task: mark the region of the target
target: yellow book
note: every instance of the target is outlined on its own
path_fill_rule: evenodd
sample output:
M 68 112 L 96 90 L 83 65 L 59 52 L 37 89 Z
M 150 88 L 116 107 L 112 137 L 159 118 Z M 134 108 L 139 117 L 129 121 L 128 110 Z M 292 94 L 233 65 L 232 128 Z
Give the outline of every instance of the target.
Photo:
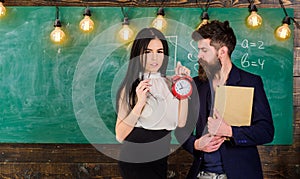
M 215 100 L 214 107 L 218 110 L 220 114 L 229 125 L 234 126 L 250 126 L 253 101 L 254 88 L 252 87 L 227 86 L 220 86 L 216 88 L 215 96 Z

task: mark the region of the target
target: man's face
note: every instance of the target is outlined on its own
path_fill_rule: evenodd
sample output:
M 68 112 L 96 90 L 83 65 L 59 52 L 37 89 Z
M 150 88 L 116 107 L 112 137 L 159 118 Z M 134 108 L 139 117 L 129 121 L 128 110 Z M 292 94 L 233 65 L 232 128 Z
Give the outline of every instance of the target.
M 215 74 L 219 72 L 221 68 L 221 65 L 219 60 L 217 56 L 217 52 L 215 48 L 214 47 L 210 45 L 210 39 L 202 39 L 198 41 L 198 48 L 199 50 L 198 55 L 198 59 L 199 63 L 204 69 L 208 77 L 208 78 L 212 79 L 215 75 Z

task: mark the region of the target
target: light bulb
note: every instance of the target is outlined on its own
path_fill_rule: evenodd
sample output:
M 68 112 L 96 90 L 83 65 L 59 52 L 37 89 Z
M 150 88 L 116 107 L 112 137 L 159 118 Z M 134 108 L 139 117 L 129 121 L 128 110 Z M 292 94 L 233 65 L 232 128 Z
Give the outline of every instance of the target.
M 246 22 L 247 26 L 250 28 L 255 29 L 259 28 L 262 24 L 262 19 L 260 15 L 258 15 L 256 11 L 251 11 L 250 15 L 247 17 Z
M 119 37 L 120 37 L 122 41 L 130 41 L 133 37 L 134 33 L 132 29 L 131 30 L 128 24 L 123 24 L 123 26 L 121 30 L 119 32 Z
M 203 19 L 205 20 L 201 20 L 203 21 L 198 25 L 196 29 L 198 29 L 209 22 L 208 21 L 207 19 Z
M 6 15 L 6 8 L 4 6 L 2 1 L 0 1 L 0 17 L 2 17 Z
M 66 37 L 65 33 L 62 31 L 61 26 L 62 26 L 60 21 L 59 18 L 59 9 L 60 8 L 56 7 L 56 19 L 54 23 L 54 25 L 55 29 L 50 33 L 50 39 L 55 43 L 63 43 L 65 41 Z
M 201 21 L 202 19 L 201 23 L 197 26 L 196 30 L 197 30 L 202 26 L 208 23 L 209 19 L 208 13 L 205 11 L 203 11 L 201 15 Z
M 55 43 L 63 43 L 65 39 L 66 35 L 65 34 L 62 30 L 61 27 L 61 23 L 59 19 L 56 19 L 54 25 L 55 29 L 51 32 L 50 37 L 51 40 Z
M 289 39 L 291 35 L 291 31 L 288 24 L 284 23 L 286 24 L 284 24 L 276 29 L 275 31 L 275 35 L 276 39 L 281 40 L 279 41 L 283 41 Z
M 55 29 L 51 32 L 50 37 L 53 42 L 58 43 L 62 43 L 65 39 L 65 34 L 61 29 L 61 27 L 55 27 Z
M 164 15 L 164 10 L 163 8 L 159 8 L 157 13 L 157 17 L 153 20 L 152 24 L 152 28 L 153 27 L 161 31 L 162 31 L 163 29 L 164 31 L 167 26 L 167 22 L 164 17 L 165 13 Z
M 274 33 L 276 39 L 280 41 L 283 41 L 289 39 L 291 35 L 291 31 L 289 27 L 290 23 L 290 18 L 289 16 L 285 16 L 283 20 L 282 21 L 282 25 L 277 28 L 276 29 Z
M 162 30 L 166 28 L 167 24 L 167 22 L 162 15 L 158 15 L 154 20 L 152 24 L 152 26 L 159 30 Z
M 124 17 L 122 25 L 122 29 L 120 30 L 118 34 L 120 39 L 122 40 L 120 41 L 131 41 L 134 35 L 134 34 L 133 30 L 129 27 L 129 21 L 128 17 Z
M 257 14 L 257 10 L 258 11 L 255 4 L 252 1 L 248 7 L 248 9 L 250 13 L 248 17 L 246 19 L 246 26 L 251 29 L 256 29 L 260 27 L 261 27 L 262 23 L 262 18 L 261 16 Z
M 79 24 L 80 28 L 83 32 L 91 32 L 94 28 L 94 22 L 91 20 L 90 15 L 91 17 L 91 12 L 89 8 L 90 7 L 86 7 L 84 13 L 83 12 L 84 17 L 80 22 Z
M 84 19 L 81 20 L 79 25 L 81 30 L 85 32 L 91 32 L 94 28 L 94 23 L 91 19 L 90 16 L 86 15 L 85 14 Z

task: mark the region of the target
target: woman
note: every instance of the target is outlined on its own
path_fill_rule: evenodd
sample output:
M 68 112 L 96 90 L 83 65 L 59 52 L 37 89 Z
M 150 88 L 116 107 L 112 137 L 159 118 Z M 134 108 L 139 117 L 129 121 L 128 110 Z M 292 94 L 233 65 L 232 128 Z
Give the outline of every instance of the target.
M 187 99 L 179 100 L 173 96 L 170 90 L 170 80 L 166 78 L 166 73 L 168 62 L 169 51 L 167 42 L 163 34 L 155 28 L 143 28 L 137 35 L 132 46 L 127 73 L 121 85 L 117 95 L 117 107 L 118 115 L 115 129 L 116 135 L 116 139 L 123 144 L 121 149 L 119 165 L 121 174 L 124 179 L 144 178 L 159 179 L 163 179 L 167 178 L 167 157 L 169 153 L 169 148 L 171 137 L 170 132 L 177 127 L 183 127 L 186 123 L 188 103 Z M 175 74 L 190 75 L 190 70 L 178 63 L 175 69 Z

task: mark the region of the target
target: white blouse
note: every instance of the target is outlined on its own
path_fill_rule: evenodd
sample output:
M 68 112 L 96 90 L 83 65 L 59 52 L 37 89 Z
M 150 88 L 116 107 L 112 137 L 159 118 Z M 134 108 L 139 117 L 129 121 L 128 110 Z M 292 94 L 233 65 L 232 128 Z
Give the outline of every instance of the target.
M 177 127 L 178 121 L 179 100 L 173 96 L 166 82 L 166 79 L 162 77 L 160 73 L 153 73 L 149 74 L 145 74 L 143 79 L 150 79 L 150 91 L 148 95 L 148 99 L 138 120 L 135 126 L 153 130 L 159 130 L 164 129 L 169 130 L 173 130 Z

